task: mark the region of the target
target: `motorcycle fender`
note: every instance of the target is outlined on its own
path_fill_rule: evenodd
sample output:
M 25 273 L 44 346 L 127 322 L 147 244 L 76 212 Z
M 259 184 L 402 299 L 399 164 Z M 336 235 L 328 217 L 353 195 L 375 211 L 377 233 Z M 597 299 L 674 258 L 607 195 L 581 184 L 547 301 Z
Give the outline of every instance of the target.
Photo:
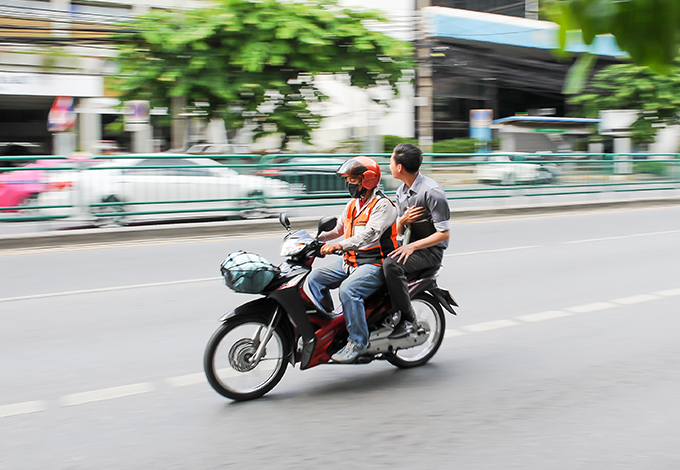
M 264 310 L 268 308 L 272 310 L 278 305 L 270 299 L 266 298 L 259 298 L 252 301 L 246 303 L 226 313 L 220 317 L 219 321 L 223 323 L 229 319 L 237 315 L 241 315 L 250 312 L 254 310 L 260 311 Z
M 433 290 L 433 288 L 436 288 L 436 284 L 433 278 L 425 279 L 417 281 L 409 286 L 409 294 L 411 298 L 412 298 L 421 293 L 424 292 Z
M 449 291 L 438 287 L 437 288 L 428 290 L 442 306 L 452 314 L 457 315 L 456 311 L 451 307 L 453 306 L 459 307 L 455 300 L 451 295 Z

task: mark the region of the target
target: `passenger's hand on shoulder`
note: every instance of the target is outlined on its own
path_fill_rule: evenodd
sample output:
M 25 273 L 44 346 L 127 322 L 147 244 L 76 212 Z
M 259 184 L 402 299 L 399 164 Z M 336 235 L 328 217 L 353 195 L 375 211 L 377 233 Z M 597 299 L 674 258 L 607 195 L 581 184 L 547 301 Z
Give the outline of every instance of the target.
M 425 213 L 425 208 L 421 206 L 417 206 L 415 207 L 409 207 L 402 218 L 401 221 L 403 225 L 408 225 L 415 221 L 419 220 Z

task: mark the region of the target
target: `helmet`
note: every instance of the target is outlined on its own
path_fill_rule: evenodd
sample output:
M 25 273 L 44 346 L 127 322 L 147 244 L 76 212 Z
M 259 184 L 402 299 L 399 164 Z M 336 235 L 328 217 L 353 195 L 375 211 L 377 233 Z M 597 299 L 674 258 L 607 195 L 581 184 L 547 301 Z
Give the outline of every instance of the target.
M 340 177 L 361 176 L 363 177 L 362 186 L 367 189 L 372 189 L 377 186 L 381 178 L 381 171 L 376 161 L 366 156 L 358 156 L 348 160 L 340 167 L 336 173 Z

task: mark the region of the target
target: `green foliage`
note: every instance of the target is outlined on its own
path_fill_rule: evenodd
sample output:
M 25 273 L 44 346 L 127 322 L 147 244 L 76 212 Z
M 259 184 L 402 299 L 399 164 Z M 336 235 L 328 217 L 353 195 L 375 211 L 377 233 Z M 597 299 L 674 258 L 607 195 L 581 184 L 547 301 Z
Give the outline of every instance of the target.
M 475 153 L 477 149 L 477 139 L 471 138 L 459 138 L 457 139 L 452 139 L 439 141 L 433 143 L 433 153 Z
M 590 46 L 598 35 L 612 34 L 622 50 L 628 53 L 634 63 L 647 66 L 657 72 L 669 75 L 680 44 L 680 3 L 676 0 L 550 0 L 545 7 L 549 17 L 560 24 L 559 37 L 560 49 L 564 52 L 568 30 L 580 30 L 584 42 Z
M 402 137 L 394 135 L 383 135 L 383 151 L 386 153 L 392 153 L 394 149 L 398 144 L 403 143 L 410 143 L 418 146 L 418 139 Z
M 640 110 L 638 118 L 632 126 L 631 138 L 634 143 L 653 142 L 657 131 L 661 127 L 680 123 L 680 76 L 674 73 L 667 76 L 656 74 L 651 68 L 630 64 L 617 64 L 605 68 L 593 77 L 585 93 L 570 99 L 570 103 L 580 106 L 579 114 L 583 116 L 597 116 L 601 110 L 625 109 Z M 680 70 L 680 60 L 675 60 L 673 70 Z
M 668 173 L 668 162 L 652 161 L 639 161 L 633 163 L 633 171 L 636 173 L 645 173 L 652 174 L 660 176 L 666 176 Z
M 297 136 L 308 143 L 311 131 L 318 126 L 322 116 L 309 110 L 309 104 L 321 102 L 328 98 L 313 84 L 313 77 L 320 74 L 348 74 L 353 87 L 371 88 L 387 85 L 398 95 L 397 85 L 406 69 L 413 68 L 411 45 L 367 29 L 363 22 L 386 21 L 377 12 L 343 9 L 333 0 L 308 1 L 304 3 L 281 2 L 274 0 L 220 0 L 212 7 L 180 11 L 153 11 L 124 26 L 130 31 L 119 36 L 120 43 L 117 60 L 120 66 L 118 89 L 124 93 L 124 99 L 147 99 L 155 106 L 169 106 L 170 97 L 186 96 L 188 102 L 202 101 L 211 103 L 207 113 L 221 115 L 231 128 L 242 126 L 246 120 L 255 122 L 257 136 L 280 131 L 289 136 Z
M 339 142 L 337 147 L 332 150 L 332 153 L 340 153 L 357 154 L 362 153 L 364 145 L 364 141 L 359 138 L 351 138 Z

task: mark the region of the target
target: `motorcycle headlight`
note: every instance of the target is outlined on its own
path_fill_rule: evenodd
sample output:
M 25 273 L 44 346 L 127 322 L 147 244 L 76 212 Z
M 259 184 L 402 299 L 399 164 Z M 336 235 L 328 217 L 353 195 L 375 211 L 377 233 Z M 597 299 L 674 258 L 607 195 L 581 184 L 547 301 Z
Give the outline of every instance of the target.
M 280 256 L 292 256 L 297 254 L 301 252 L 306 245 L 306 243 L 302 242 L 298 239 L 288 239 L 290 240 L 285 240 L 282 244 L 280 252 Z

